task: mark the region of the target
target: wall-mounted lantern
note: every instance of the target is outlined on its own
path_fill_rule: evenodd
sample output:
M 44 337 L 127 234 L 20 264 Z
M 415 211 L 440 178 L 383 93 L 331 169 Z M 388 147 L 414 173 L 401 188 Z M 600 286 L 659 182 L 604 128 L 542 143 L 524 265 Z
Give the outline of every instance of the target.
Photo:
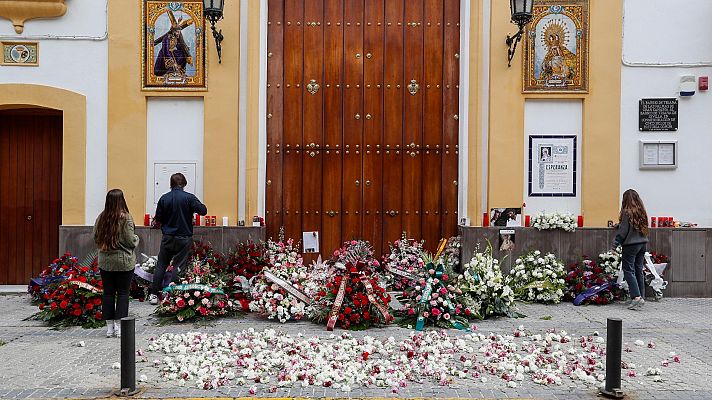
M 215 40 L 219 63 L 221 63 L 221 43 L 224 38 L 222 34 L 222 30 L 217 30 L 215 26 L 216 23 L 223 18 L 224 0 L 203 0 L 204 10 L 203 9 L 204 16 L 210 23 L 213 36 Z
M 524 27 L 532 20 L 533 0 L 510 0 L 511 22 L 516 24 L 518 27 L 518 32 L 513 36 L 507 35 L 506 43 L 509 48 L 508 51 L 508 67 L 511 67 L 511 62 L 514 56 L 518 42 L 520 41 L 524 31 Z

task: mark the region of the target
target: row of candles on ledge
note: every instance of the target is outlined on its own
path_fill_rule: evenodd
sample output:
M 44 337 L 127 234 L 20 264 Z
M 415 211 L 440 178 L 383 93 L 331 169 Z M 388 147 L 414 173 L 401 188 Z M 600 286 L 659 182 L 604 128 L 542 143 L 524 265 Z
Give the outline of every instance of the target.
M 194 226 L 217 226 L 217 216 L 201 216 L 197 214 L 194 214 L 193 223 Z M 255 215 L 252 220 L 252 226 L 264 226 L 264 219 Z M 144 217 L 144 226 L 152 226 L 155 218 L 147 213 Z M 222 226 L 229 226 L 229 218 L 226 216 L 222 216 Z M 238 226 L 244 226 L 244 221 L 239 221 Z
M 666 227 L 674 227 L 677 225 L 672 217 L 651 217 L 651 222 L 650 227 L 654 228 L 659 227 L 661 228 Z M 489 227 L 490 223 L 488 213 L 483 213 L 483 227 Z M 577 222 L 577 227 L 582 228 L 584 225 L 584 220 L 583 215 L 578 215 Z M 531 215 L 525 215 L 525 220 L 524 227 L 531 227 Z M 609 220 L 609 224 L 611 223 Z

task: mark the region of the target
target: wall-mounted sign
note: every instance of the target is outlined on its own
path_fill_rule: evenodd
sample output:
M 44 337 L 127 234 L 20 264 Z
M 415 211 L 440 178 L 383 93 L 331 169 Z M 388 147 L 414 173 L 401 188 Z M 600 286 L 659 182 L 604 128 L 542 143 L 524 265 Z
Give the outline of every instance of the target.
M 4 42 L 0 42 L 2 46 L 2 65 L 13 66 L 39 66 L 39 55 L 38 42 Z
M 529 137 L 529 148 L 528 195 L 534 197 L 576 197 L 576 187 L 577 143 L 575 135 L 567 136 L 540 136 L 534 135 Z
M 652 98 L 650 99 L 641 99 L 639 102 L 639 131 L 676 131 L 678 128 L 678 100 L 674 98 Z
M 677 141 L 640 141 L 640 169 L 673 169 L 677 168 L 678 160 Z

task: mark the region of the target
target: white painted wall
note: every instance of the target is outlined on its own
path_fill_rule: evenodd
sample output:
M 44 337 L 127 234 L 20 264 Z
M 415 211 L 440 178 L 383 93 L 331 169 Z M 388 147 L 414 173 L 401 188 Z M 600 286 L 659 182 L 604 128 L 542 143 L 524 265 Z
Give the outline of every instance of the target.
M 681 98 L 679 104 L 679 127 L 677 132 L 638 132 L 638 102 L 641 98 L 664 97 L 677 97 L 680 75 L 712 76 L 712 47 L 708 44 L 712 36 L 712 26 L 708 20 L 712 12 L 712 2 L 708 0 L 625 0 L 625 10 L 621 106 L 621 130 L 620 134 L 621 154 L 621 192 L 633 187 L 641 194 L 650 216 L 671 216 L 678 220 L 693 222 L 705 227 L 712 227 L 712 210 L 710 203 L 712 196 L 712 158 L 709 153 L 712 148 L 712 134 L 710 130 L 712 114 L 712 93 L 699 91 L 691 98 Z M 679 167 L 675 170 L 639 170 L 639 143 L 640 139 L 649 140 L 677 139 L 679 148 Z
M 187 190 L 192 192 L 202 200 L 203 196 L 203 155 L 204 133 L 204 102 L 202 97 L 181 98 L 177 97 L 147 98 L 147 180 L 146 213 L 155 214 L 154 193 L 154 163 L 196 164 L 196 182 L 188 182 Z M 138 211 L 134 215 L 140 215 Z
M 581 184 L 582 124 L 582 100 L 539 100 L 527 99 L 525 103 L 524 137 L 525 149 L 523 170 L 524 174 L 524 202 L 526 206 L 524 214 L 535 216 L 538 212 L 569 212 L 579 216 L 581 212 L 581 196 L 582 188 Z M 528 178 L 529 139 L 530 135 L 573 135 L 577 136 L 576 197 L 528 197 Z
M 44 85 L 65 89 L 82 94 L 87 98 L 86 191 L 85 223 L 92 224 L 104 205 L 107 181 L 107 143 L 108 43 L 106 39 L 107 29 L 107 0 L 67 0 L 68 12 L 61 18 L 42 20 L 31 20 L 26 22 L 23 34 L 16 35 L 9 20 L 0 19 L 0 40 L 17 40 L 30 39 L 39 41 L 39 67 L 0 66 L 0 83 L 20 83 Z

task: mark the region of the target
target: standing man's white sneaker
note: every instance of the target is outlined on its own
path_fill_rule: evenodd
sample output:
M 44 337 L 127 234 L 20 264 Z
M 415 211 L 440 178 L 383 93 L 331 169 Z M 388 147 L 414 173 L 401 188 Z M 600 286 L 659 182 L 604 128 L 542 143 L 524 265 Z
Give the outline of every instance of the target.
M 149 303 L 152 305 L 158 305 L 158 296 L 154 294 L 151 294 L 149 297 Z

